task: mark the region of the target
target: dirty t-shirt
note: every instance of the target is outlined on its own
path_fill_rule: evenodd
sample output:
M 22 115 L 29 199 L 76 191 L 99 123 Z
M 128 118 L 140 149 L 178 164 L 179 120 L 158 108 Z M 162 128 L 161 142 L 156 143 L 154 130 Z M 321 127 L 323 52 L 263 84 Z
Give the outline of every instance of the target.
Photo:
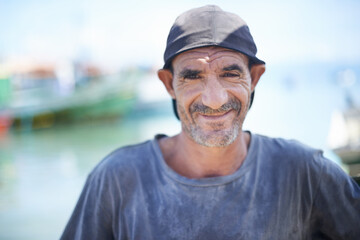
M 337 165 L 324 158 L 321 151 L 314 150 L 297 142 L 251 134 L 251 140 L 247 156 L 241 167 L 232 175 L 199 179 L 189 179 L 179 175 L 166 165 L 156 138 L 165 137 L 160 135 L 153 140 L 136 145 L 118 149 L 103 160 L 90 174 L 71 218 L 63 234 L 62 239 L 120 239 L 154 239 L 158 240 L 183 239 L 209 240 L 214 239 L 261 240 L 334 239 L 360 239 L 360 188 Z

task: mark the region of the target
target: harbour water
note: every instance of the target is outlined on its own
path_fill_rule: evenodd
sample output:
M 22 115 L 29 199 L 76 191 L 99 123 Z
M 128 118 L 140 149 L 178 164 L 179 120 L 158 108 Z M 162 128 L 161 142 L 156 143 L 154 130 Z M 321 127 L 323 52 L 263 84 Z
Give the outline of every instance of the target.
M 58 239 L 69 217 L 79 195 L 87 175 L 95 165 L 105 156 L 112 151 L 121 146 L 138 142 L 150 138 L 158 128 L 168 132 L 174 131 L 171 126 L 172 122 L 176 124 L 176 120 L 169 114 L 160 114 L 150 117 L 144 116 L 140 118 L 135 116 L 110 122 L 78 124 L 70 126 L 47 129 L 31 132 L 12 134 L 5 139 L 1 139 L 0 168 L 0 239 Z
M 27 239 L 43 240 L 48 239 L 58 239 L 73 209 L 88 174 L 91 170 L 102 158 L 115 149 L 124 145 L 137 143 L 151 138 L 157 133 L 164 133 L 171 135 L 179 131 L 180 125 L 172 113 L 170 99 L 158 108 L 139 112 L 135 111 L 126 117 L 104 122 L 90 122 L 39 130 L 30 132 L 12 132 L 0 139 L 0 239 L 14 240 Z M 253 132 L 277 137 L 294 138 L 314 147 L 324 149 L 326 157 L 338 162 L 339 160 L 327 147 L 327 136 L 333 111 L 337 109 L 344 109 L 346 105 L 344 93 L 348 91 L 356 103 L 360 103 L 360 83 L 355 81 L 350 87 L 340 86 L 339 79 L 341 73 L 350 69 L 354 76 L 360 76 L 358 66 L 336 65 L 302 66 L 296 65 L 268 67 L 268 70 L 258 85 L 254 104 L 246 120 L 244 128 Z

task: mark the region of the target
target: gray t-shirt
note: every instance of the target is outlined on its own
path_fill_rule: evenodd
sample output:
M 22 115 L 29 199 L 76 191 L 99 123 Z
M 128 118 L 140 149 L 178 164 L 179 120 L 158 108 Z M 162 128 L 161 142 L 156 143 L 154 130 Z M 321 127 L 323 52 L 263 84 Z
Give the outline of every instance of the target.
M 108 155 L 90 174 L 71 218 L 61 239 L 139 239 L 143 240 L 150 239 L 198 239 L 210 240 L 214 239 L 261 240 L 334 239 L 360 239 L 360 189 L 354 181 L 336 165 L 322 156 L 322 152 L 305 146 L 297 142 L 251 134 L 251 140 L 247 156 L 241 167 L 232 175 L 199 179 L 189 179 L 178 174 L 166 165 L 157 141 L 163 135 L 159 135 L 153 140 L 136 145 L 121 148 Z

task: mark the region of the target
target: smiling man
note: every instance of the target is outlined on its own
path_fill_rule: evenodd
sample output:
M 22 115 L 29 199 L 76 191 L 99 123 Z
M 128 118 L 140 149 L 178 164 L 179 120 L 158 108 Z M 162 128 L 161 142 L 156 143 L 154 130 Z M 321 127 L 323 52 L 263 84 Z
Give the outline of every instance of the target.
M 260 77 L 265 70 L 264 63 L 252 65 L 250 70 L 248 57 L 242 53 L 216 46 L 217 47 L 202 47 L 183 52 L 176 56 L 172 61 L 171 70 L 165 69 L 159 70 L 158 74 L 172 98 L 176 100 L 176 109 L 182 124 L 182 132 L 177 136 L 170 138 L 163 138 L 159 140 L 160 146 L 166 162 L 173 169 L 184 176 L 192 178 L 200 178 L 212 176 L 222 176 L 232 174 L 238 169 L 245 158 L 250 139 L 250 134 L 242 131 L 242 125 L 251 102 L 251 95 Z
M 175 113 L 181 122 L 181 132 L 174 136 L 157 135 L 154 139 L 143 143 L 118 149 L 105 158 L 90 174 L 73 214 L 63 234 L 62 239 L 235 239 L 253 240 L 264 239 L 272 240 L 335 239 L 360 239 L 360 189 L 353 180 L 336 165 L 323 157 L 321 151 L 310 148 L 298 142 L 261 136 L 242 129 L 244 120 L 253 100 L 255 87 L 265 70 L 265 63 L 256 57 L 256 46 L 245 22 L 236 15 L 222 10 L 216 6 L 206 6 L 187 11 L 178 17 L 170 31 L 164 56 L 165 66 L 157 73 L 172 98 Z

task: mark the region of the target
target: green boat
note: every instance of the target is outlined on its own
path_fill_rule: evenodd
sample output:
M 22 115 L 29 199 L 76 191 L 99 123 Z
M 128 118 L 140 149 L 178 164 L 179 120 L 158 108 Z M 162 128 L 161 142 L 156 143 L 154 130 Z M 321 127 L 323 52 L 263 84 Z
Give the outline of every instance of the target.
M 78 122 L 121 117 L 131 111 L 136 101 L 136 83 L 143 73 L 139 71 L 129 71 L 118 74 L 98 77 L 69 91 L 62 91 L 57 87 L 45 85 L 40 87 L 23 90 L 12 91 L 6 102 L 4 101 L 0 107 L 0 119 L 7 119 L 7 122 L 11 122 L 10 127 L 16 130 L 30 130 L 51 127 L 57 124 Z

